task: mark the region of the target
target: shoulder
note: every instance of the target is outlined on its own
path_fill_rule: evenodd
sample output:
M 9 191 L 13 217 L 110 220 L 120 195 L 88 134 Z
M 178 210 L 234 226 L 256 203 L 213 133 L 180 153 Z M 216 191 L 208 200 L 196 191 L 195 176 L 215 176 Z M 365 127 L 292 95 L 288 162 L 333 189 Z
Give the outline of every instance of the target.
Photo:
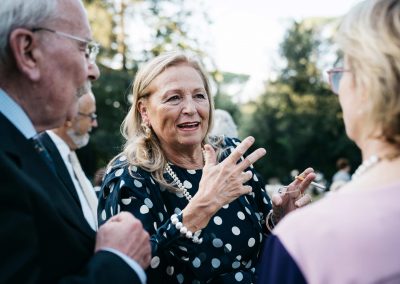
M 112 161 L 107 167 L 103 183 L 103 187 L 106 186 L 111 187 L 119 183 L 119 187 L 126 186 L 132 188 L 142 188 L 147 181 L 149 181 L 155 184 L 152 178 L 150 173 L 139 167 L 134 165 L 129 164 L 125 155 L 119 153 Z

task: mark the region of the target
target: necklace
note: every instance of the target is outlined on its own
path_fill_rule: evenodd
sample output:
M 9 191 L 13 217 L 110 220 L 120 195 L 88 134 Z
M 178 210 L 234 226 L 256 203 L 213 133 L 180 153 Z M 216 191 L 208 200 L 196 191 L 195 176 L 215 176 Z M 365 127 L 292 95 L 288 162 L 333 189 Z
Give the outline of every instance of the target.
M 357 168 L 352 176 L 352 180 L 358 179 L 359 177 L 375 165 L 382 160 L 377 156 L 375 155 L 370 156 L 367 160 L 363 161 L 361 165 Z
M 167 173 L 169 174 L 174 181 L 175 183 L 178 187 L 180 191 L 185 197 L 188 201 L 189 203 L 192 198 L 191 194 L 190 194 L 177 176 L 175 172 L 172 169 L 168 163 L 167 162 L 166 169 Z
M 352 176 L 353 180 L 357 179 L 367 171 L 377 164 L 383 160 L 387 160 L 391 161 L 395 159 L 400 156 L 400 152 L 396 153 L 385 155 L 382 157 L 376 156 L 378 155 L 373 155 L 366 160 L 362 162 L 362 164 L 357 168 Z
M 167 173 L 169 174 L 174 181 L 177 186 L 178 186 L 179 190 L 179 192 L 183 194 L 189 203 L 192 198 L 191 194 L 188 191 L 177 176 L 170 166 L 169 163 L 167 163 L 166 168 Z M 203 161 L 205 164 L 205 151 L 203 150 L 202 149 Z

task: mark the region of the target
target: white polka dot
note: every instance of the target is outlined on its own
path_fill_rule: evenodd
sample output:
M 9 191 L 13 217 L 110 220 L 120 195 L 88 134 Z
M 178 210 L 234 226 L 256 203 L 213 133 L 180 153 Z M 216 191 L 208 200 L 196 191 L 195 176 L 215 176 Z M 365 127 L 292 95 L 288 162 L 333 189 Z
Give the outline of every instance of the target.
M 233 140 L 233 143 L 237 146 L 241 143 L 235 140 Z
M 240 220 L 244 220 L 245 218 L 245 216 L 243 212 L 241 211 L 240 210 L 237 214 L 237 215 Z
M 255 243 L 255 239 L 254 238 L 250 238 L 248 241 L 248 245 L 249 247 L 253 247 Z
M 164 219 L 164 218 L 163 214 L 159 212 L 158 214 L 159 216 L 160 221 L 162 222 Z
M 234 226 L 233 228 L 232 226 L 232 233 L 235 235 L 239 235 L 240 233 L 240 229 L 238 227 Z
M 246 207 L 245 208 L 246 212 L 250 215 L 251 215 L 251 211 Z
M 219 267 L 221 263 L 219 259 L 215 258 L 213 258 L 211 262 L 212 265 L 215 269 Z
M 196 174 L 196 171 L 194 170 L 187 170 L 188 173 L 194 175 L 192 174 Z
M 124 169 L 119 169 L 115 172 L 115 176 L 118 177 L 122 175 L 124 171 Z
M 228 252 L 232 251 L 232 245 L 228 243 L 228 244 L 225 245 L 225 249 L 226 248 Z
M 240 266 L 240 262 L 238 261 L 234 261 L 232 264 L 232 268 L 235 269 L 239 268 Z
M 178 274 L 177 277 L 177 279 L 180 284 L 184 282 L 184 276 L 182 274 Z
M 263 200 L 263 203 L 266 204 L 268 204 L 268 202 L 266 198 L 264 196 Z
M 243 274 L 240 272 L 239 272 L 235 274 L 235 279 L 239 282 L 243 280 Z
M 106 219 L 106 213 L 104 209 L 103 209 L 101 213 L 102 220 L 105 221 Z
M 110 215 L 113 216 L 114 215 L 113 208 L 114 207 L 110 207 Z
M 222 218 L 218 216 L 215 216 L 213 219 L 214 223 L 217 225 L 221 225 L 222 223 Z
M 216 238 L 214 239 L 213 239 L 212 243 L 214 247 L 218 248 L 223 246 L 223 243 L 221 239 Z
M 196 257 L 193 261 L 192 263 L 195 268 L 199 268 L 201 264 L 201 263 L 200 259 Z
M 236 259 L 240 261 L 242 258 L 242 256 L 241 255 L 237 255 L 236 258 Z
M 152 208 L 153 206 L 153 205 L 152 201 L 148 198 L 147 197 L 144 201 L 145 205 L 149 208 Z
M 153 224 L 155 230 L 157 230 L 157 223 L 155 221 Z
M 179 249 L 185 252 L 187 252 L 187 248 L 182 246 L 179 246 Z
M 141 214 L 145 214 L 149 212 L 149 208 L 145 205 L 142 205 L 140 208 L 140 212 Z
M 174 271 L 174 267 L 172 266 L 167 266 L 166 273 L 171 276 L 172 274 L 173 276 Z
M 160 263 L 160 258 L 158 256 L 154 256 L 152 259 L 150 265 L 152 269 L 153 267 L 153 269 L 158 267 Z
M 142 183 L 140 181 L 136 180 L 134 180 L 134 184 L 135 186 L 140 188 L 141 186 L 142 188 Z
M 257 212 L 255 212 L 255 215 L 258 221 L 260 221 L 261 218 L 259 213 Z
M 106 174 L 109 174 L 112 169 L 112 167 L 108 167 L 106 171 Z
M 123 162 L 123 161 L 127 160 L 127 157 L 124 155 L 122 155 L 119 159 L 119 161 Z
M 124 198 L 126 199 L 121 199 L 122 204 L 127 205 L 129 205 L 131 203 L 132 199 L 130 198 Z
M 154 180 L 150 177 L 150 180 L 152 184 L 155 184 Z
M 123 180 L 121 180 L 119 187 L 121 188 L 125 185 L 125 181 Z
M 187 189 L 191 189 L 192 188 L 192 184 L 188 181 L 186 179 L 183 183 L 184 187 Z
M 181 213 L 181 209 L 179 208 L 175 208 L 174 211 L 174 213 L 178 215 L 179 214 Z
M 229 204 L 227 204 L 222 207 L 222 208 L 227 209 L 229 206 Z
M 183 198 L 184 196 L 182 192 L 177 192 L 175 193 L 177 197 L 178 195 L 179 198 Z
M 136 172 L 137 172 L 137 169 L 139 169 L 135 166 L 131 166 L 131 171 Z
M 121 209 L 120 208 L 120 204 L 118 204 L 117 207 L 117 214 L 120 213 Z
M 256 174 L 253 175 L 253 180 L 257 182 L 258 182 L 258 178 Z
M 246 265 L 245 267 L 248 269 L 251 267 L 252 263 L 252 262 L 250 259 L 249 261 Z
M 110 193 L 112 193 L 114 189 L 115 184 L 113 183 L 111 183 L 109 187 L 110 189 Z

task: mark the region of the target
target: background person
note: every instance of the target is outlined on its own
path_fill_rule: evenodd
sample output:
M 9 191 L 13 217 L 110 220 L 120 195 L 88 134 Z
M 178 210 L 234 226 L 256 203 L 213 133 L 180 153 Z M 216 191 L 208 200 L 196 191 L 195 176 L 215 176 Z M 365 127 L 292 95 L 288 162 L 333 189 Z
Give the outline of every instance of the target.
M 269 216 L 269 226 L 273 226 L 270 201 L 265 191 L 263 182 L 259 180 L 252 165 L 267 152 L 263 149 L 257 149 L 245 158 L 240 158 L 254 142 L 254 138 L 248 137 L 241 143 L 237 140 L 229 138 L 209 142 L 208 133 L 212 125 L 214 110 L 206 74 L 197 62 L 181 53 L 166 53 L 151 60 L 137 73 L 133 87 L 133 104 L 123 123 L 124 135 L 127 139 L 124 151 L 112 161 L 106 173 L 99 200 L 99 224 L 121 211 L 129 211 L 139 218 L 151 236 L 153 258 L 147 273 L 150 283 L 254 283 L 255 267 L 262 242 L 268 232 L 265 221 Z M 307 179 L 303 182 L 296 181 L 288 188 L 293 192 L 277 196 L 276 218 L 280 218 L 286 212 L 304 204 L 311 200 L 306 196 L 300 199 L 300 189 L 304 190 L 315 176 L 311 168 L 302 173 Z
M 101 227 L 96 235 L 86 221 L 79 206 L 53 171 L 48 153 L 34 137 L 39 132 L 58 127 L 67 120 L 71 120 L 75 116 L 79 90 L 90 80 L 95 80 L 100 74 L 95 62 L 96 47 L 91 40 L 91 31 L 82 2 L 78 0 L 2 0 L 0 7 L 0 182 L 0 240 L 2 247 L 0 254 L 0 283 L 140 283 L 141 267 L 146 268 L 150 260 L 149 235 L 144 231 L 140 222 L 128 213 L 117 215 Z
M 308 207 L 287 216 L 275 229 L 269 239 L 263 254 L 259 283 L 400 283 L 400 266 L 398 250 L 400 246 L 400 207 L 398 203 L 400 196 L 400 6 L 399 0 L 367 0 L 358 4 L 343 19 L 337 35 L 337 41 L 344 55 L 344 67 L 334 69 L 329 72 L 333 91 L 339 95 L 347 135 L 355 142 L 362 151 L 363 163 L 343 189 Z
M 93 230 L 97 230 L 97 207 L 98 203 L 96 194 L 91 183 L 83 172 L 75 151 L 87 145 L 89 141 L 92 129 L 98 126 L 97 122 L 95 98 L 88 85 L 84 95 L 79 98 L 77 115 L 70 121 L 66 121 L 62 126 L 49 131 L 44 132 L 38 136 L 40 140 L 51 156 L 54 162 L 57 174 L 66 186 L 76 202 L 81 205 L 83 214 L 86 220 Z
M 351 180 L 351 178 L 350 174 L 351 168 L 350 164 L 348 160 L 344 158 L 339 158 L 336 163 L 336 167 L 338 171 L 335 173 L 332 179 L 332 183 L 336 182 L 337 181 L 343 181 L 347 182 Z
M 212 136 L 220 136 L 222 135 L 233 138 L 237 138 L 238 136 L 237 127 L 232 117 L 229 112 L 226 111 L 221 109 L 215 109 L 214 116 L 214 122 L 213 127 L 210 132 L 211 137 Z

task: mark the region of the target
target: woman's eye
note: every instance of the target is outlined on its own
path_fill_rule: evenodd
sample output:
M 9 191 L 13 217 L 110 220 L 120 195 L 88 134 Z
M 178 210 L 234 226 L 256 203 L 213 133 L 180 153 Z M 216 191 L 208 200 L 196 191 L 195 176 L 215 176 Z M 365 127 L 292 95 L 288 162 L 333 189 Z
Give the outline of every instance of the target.
M 179 96 L 175 95 L 176 96 L 172 96 L 167 99 L 168 102 L 173 101 L 179 100 Z
M 196 98 L 205 99 L 206 97 L 206 95 L 201 93 L 199 93 L 195 95 Z

